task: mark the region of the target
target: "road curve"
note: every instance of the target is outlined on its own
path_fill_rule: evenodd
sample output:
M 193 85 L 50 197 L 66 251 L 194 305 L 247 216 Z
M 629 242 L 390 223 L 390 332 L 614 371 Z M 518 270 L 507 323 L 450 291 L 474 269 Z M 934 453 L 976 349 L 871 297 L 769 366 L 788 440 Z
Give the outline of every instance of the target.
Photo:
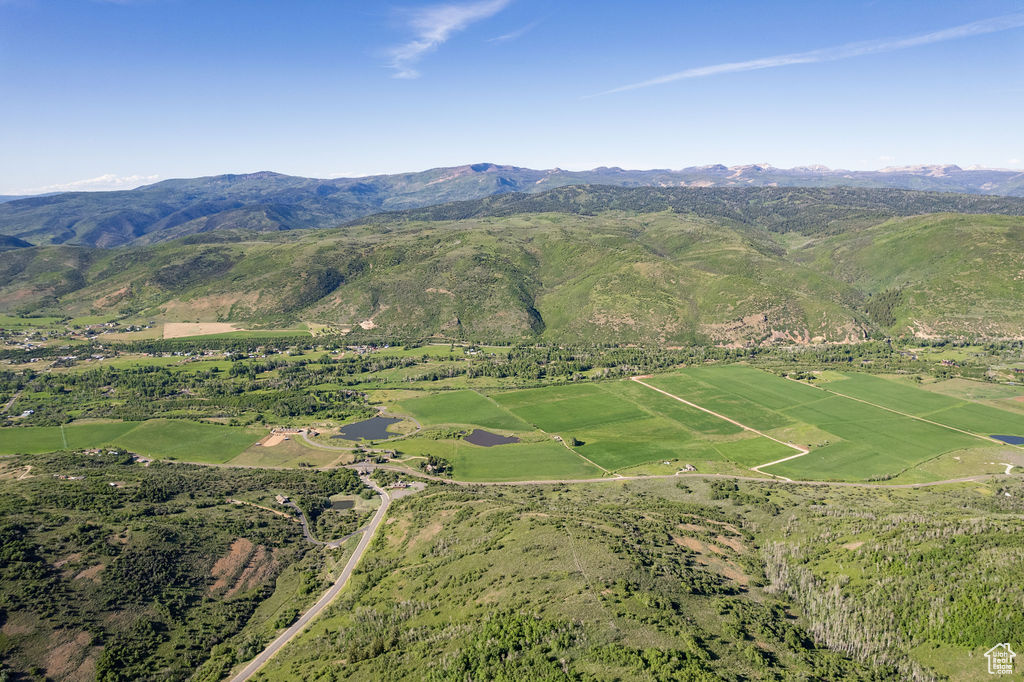
M 255 658 L 246 665 L 238 674 L 231 678 L 231 682 L 243 682 L 249 679 L 267 663 L 281 648 L 295 637 L 331 603 L 345 586 L 373 538 L 377 529 L 383 520 L 391 503 L 391 497 L 386 491 L 367 478 L 362 479 L 381 495 L 382 502 L 370 523 L 366 528 L 358 545 L 339 576 L 334 583 L 309 610 L 304 613 L 294 624 L 272 642 Z

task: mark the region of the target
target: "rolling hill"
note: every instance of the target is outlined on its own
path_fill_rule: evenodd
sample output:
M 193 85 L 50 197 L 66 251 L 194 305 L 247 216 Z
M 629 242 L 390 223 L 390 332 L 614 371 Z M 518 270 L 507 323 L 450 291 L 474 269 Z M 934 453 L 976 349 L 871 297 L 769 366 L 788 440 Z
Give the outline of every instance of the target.
M 776 186 L 882 188 L 1014 196 L 1024 196 L 1024 172 L 960 168 L 953 166 L 924 166 L 867 171 L 832 170 L 821 167 L 779 169 L 766 165 L 692 167 L 680 170 L 625 170 L 618 168 L 599 168 L 587 171 L 539 170 L 482 163 L 410 173 L 353 178 L 319 179 L 289 176 L 269 172 L 169 180 L 127 191 L 63 193 L 0 202 L 0 235 L 16 236 L 35 244 L 72 244 L 104 247 L 169 240 L 190 234 L 223 229 L 275 230 L 335 227 L 343 223 L 385 211 L 398 211 L 511 193 L 538 193 L 568 185 L 598 185 L 665 188 L 772 187 Z
M 793 189 L 637 189 L 572 187 L 534 196 L 511 196 L 413 213 L 379 216 L 345 228 L 274 232 L 223 230 L 156 244 L 103 249 L 65 244 L 12 249 L 0 254 L 0 310 L 78 315 L 97 314 L 172 321 L 234 321 L 252 325 L 280 325 L 300 320 L 394 336 L 418 337 L 435 334 L 465 339 L 544 339 L 556 341 L 761 344 L 777 342 L 854 341 L 876 333 L 1020 338 L 1024 329 L 1024 218 L 1024 200 L 879 190 Z M 1013 215 L 927 212 L 929 208 L 950 211 L 999 211 Z M 472 215 L 454 220 L 422 219 L 449 215 Z

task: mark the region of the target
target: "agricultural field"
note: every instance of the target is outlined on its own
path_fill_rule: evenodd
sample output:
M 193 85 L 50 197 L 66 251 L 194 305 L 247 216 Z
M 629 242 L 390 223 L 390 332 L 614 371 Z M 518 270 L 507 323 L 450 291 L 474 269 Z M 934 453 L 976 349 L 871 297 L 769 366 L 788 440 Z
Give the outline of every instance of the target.
M 402 401 L 397 407 L 409 413 L 423 425 L 471 425 L 512 431 L 529 430 L 528 424 L 497 404 L 492 400 L 472 390 L 456 390 Z
M 794 452 L 786 446 L 744 431 L 741 427 L 701 411 L 629 381 L 564 385 L 493 393 L 487 396 L 471 390 L 439 392 L 430 396 L 400 400 L 393 409 L 411 414 L 427 426 L 441 425 L 482 426 L 530 436 L 539 432 L 548 440 L 557 435 L 572 448 L 545 446 L 520 459 L 518 452 L 526 453 L 525 444 L 479 448 L 454 440 L 408 440 L 397 446 L 402 452 L 422 456 L 430 454 L 448 459 L 454 466 L 456 479 L 488 480 L 488 473 L 503 481 L 512 471 L 519 479 L 567 477 L 570 470 L 585 465 L 588 475 L 613 472 L 652 462 L 667 462 L 678 465 L 669 474 L 690 463 L 702 470 L 708 463 L 733 462 L 746 467 L 783 457 Z M 561 462 L 544 465 L 538 457 L 544 451 Z M 575 452 L 582 456 L 575 462 L 564 457 Z
M 694 367 L 637 381 L 582 383 L 483 393 L 471 390 L 446 391 L 398 401 L 394 408 L 418 418 L 424 426 L 452 425 L 485 427 L 523 434 L 539 432 L 564 439 L 577 453 L 610 474 L 650 463 L 669 464 L 670 472 L 692 463 L 700 472 L 721 461 L 749 469 L 810 452 L 763 469 L 765 473 L 795 479 L 862 480 L 891 478 L 946 453 L 960 453 L 958 462 L 979 461 L 972 453 L 1000 461 L 1024 464 L 1024 451 L 977 436 L 1022 432 L 1020 414 L 874 376 L 848 373 L 829 373 L 830 382 L 815 386 L 742 365 Z M 512 446 L 497 446 L 475 461 L 476 448 L 463 446 L 454 462 L 456 479 L 472 470 L 471 480 L 484 480 L 491 466 L 496 477 L 506 461 L 515 461 Z M 456 451 L 439 441 L 427 442 L 416 449 L 419 454 L 451 458 Z M 519 478 L 544 477 L 535 459 L 518 461 Z M 508 453 L 508 460 L 491 456 L 491 451 Z
M 780 439 L 794 433 L 813 433 L 815 442 L 796 442 L 811 453 L 764 469 L 769 473 L 792 478 L 850 480 L 889 478 L 947 452 L 981 450 L 993 457 L 1020 458 L 1024 451 L 979 437 L 993 433 L 1016 433 L 1022 429 L 1020 415 L 971 402 L 955 399 L 877 377 L 860 374 L 836 374 L 819 388 L 742 366 L 694 368 L 649 379 L 648 383 Z M 930 419 L 925 422 L 912 416 Z
M 0 429 L 0 454 L 34 454 L 63 450 L 108 447 L 120 447 L 148 457 L 186 461 L 220 463 L 228 461 L 253 445 L 266 431 L 261 429 L 233 427 L 197 422 L 157 419 L 141 422 L 126 422 L 74 423 L 61 427 L 15 427 Z
M 878 405 L 981 435 L 999 434 L 1024 436 L 1024 415 L 1014 414 L 1005 410 L 939 393 L 921 390 L 905 383 L 873 375 L 847 373 L 841 379 L 832 381 L 824 385 L 827 390 L 850 397 L 866 400 Z
M 372 394 L 392 412 L 410 417 L 409 427 L 443 432 L 429 437 L 408 436 L 395 443 L 407 457 L 442 457 L 452 465 L 455 478 L 467 480 L 538 480 L 611 475 L 657 464 L 659 473 L 672 473 L 691 464 L 698 472 L 722 470 L 723 465 L 794 479 L 827 480 L 883 480 L 898 476 L 927 478 L 943 467 L 928 466 L 912 476 L 907 472 L 950 452 L 960 475 L 979 473 L 991 462 L 1024 466 L 1024 449 L 985 438 L 991 434 L 1020 435 L 1024 430 L 1024 414 L 1012 409 L 1020 400 L 1012 387 L 998 386 L 977 394 L 985 403 L 963 397 L 969 386 L 952 395 L 922 388 L 906 380 L 847 372 L 824 371 L 813 383 L 792 381 L 747 365 L 706 365 L 651 376 L 645 379 L 566 383 L 521 389 L 385 390 Z M 252 446 L 266 433 L 265 428 L 174 419 L 79 421 L 63 426 L 16 427 L 0 430 L 0 453 L 41 453 L 55 450 L 118 445 L 147 456 L 188 461 L 276 466 L 327 465 L 338 461 L 338 450 L 315 450 L 295 441 L 279 452 Z M 237 364 L 217 358 L 170 366 L 180 358 L 140 358 L 168 380 L 179 381 L 197 371 L 229 373 Z M 480 428 L 523 438 L 522 443 L 484 447 L 468 444 L 454 432 Z M 274 382 L 294 362 L 305 363 L 308 372 L 324 372 L 333 367 L 313 353 L 284 356 L 278 368 L 256 374 Z M 326 397 L 312 409 L 332 409 L 328 397 L 343 387 L 320 383 L 315 389 Z M 257 392 L 248 393 L 245 405 L 272 404 Z M 47 405 L 43 394 L 30 405 Z M 367 408 L 350 410 L 358 419 Z M 384 440 L 373 447 L 392 448 Z M 984 464 L 979 471 L 967 463 Z

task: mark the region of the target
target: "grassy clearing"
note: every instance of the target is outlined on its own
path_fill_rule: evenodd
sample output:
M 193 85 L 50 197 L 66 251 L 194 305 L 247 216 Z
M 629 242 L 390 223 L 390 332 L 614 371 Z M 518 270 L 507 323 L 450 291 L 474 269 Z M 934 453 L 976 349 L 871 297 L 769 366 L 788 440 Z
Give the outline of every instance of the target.
M 139 422 L 110 422 L 108 423 L 91 423 L 71 424 L 63 427 L 63 437 L 61 427 L 15 427 L 0 429 L 0 453 L 5 454 L 21 453 L 26 454 L 38 454 L 68 449 L 98 448 L 118 441 L 127 433 L 139 426 Z
M 563 479 L 599 478 L 605 473 L 588 463 L 557 442 L 522 443 L 485 448 L 455 440 L 452 448 L 451 461 L 454 467 L 454 477 L 460 480 L 481 481 L 546 480 Z
M 212 463 L 224 463 L 243 452 L 267 432 L 261 429 L 231 427 L 197 422 L 158 419 L 144 422 L 116 439 L 116 444 L 140 454 L 159 458 Z
M 301 464 L 317 467 L 327 466 L 333 463 L 346 454 L 342 452 L 317 449 L 306 446 L 296 440 L 286 440 L 272 447 L 268 447 L 253 445 L 229 461 L 230 465 L 237 465 L 267 467 L 297 467 Z
M 396 408 L 412 415 L 424 425 L 456 424 L 515 431 L 531 430 L 527 424 L 489 399 L 472 390 L 457 390 L 423 397 L 404 400 L 397 404 Z

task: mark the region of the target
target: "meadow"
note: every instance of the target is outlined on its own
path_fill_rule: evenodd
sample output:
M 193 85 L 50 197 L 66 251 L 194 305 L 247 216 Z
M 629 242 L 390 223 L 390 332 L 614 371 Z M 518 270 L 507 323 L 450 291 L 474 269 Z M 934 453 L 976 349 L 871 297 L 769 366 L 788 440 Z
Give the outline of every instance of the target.
M 644 382 L 729 419 L 697 409 L 631 380 L 576 383 L 482 394 L 472 390 L 445 391 L 400 401 L 395 408 L 417 417 L 425 426 L 448 425 L 477 426 L 525 434 L 538 432 L 563 438 L 580 455 L 611 474 L 655 463 L 667 474 L 691 464 L 699 471 L 716 470 L 720 462 L 748 469 L 790 457 L 805 448 L 809 454 L 765 467 L 763 472 L 788 478 L 814 480 L 882 480 L 902 475 L 938 457 L 956 453 L 956 461 L 977 462 L 985 459 L 1012 462 L 1015 449 L 978 436 L 1021 433 L 1024 416 L 994 407 L 929 391 L 912 385 L 870 375 L 831 372 L 822 387 L 793 381 L 747 365 L 697 366 L 649 377 Z M 562 459 L 549 473 L 540 456 L 542 449 L 520 459 L 515 446 L 478 448 L 456 441 L 425 441 L 416 447 L 417 453 L 444 457 L 453 464 L 455 477 L 470 480 L 495 480 L 568 477 L 566 466 L 579 464 Z M 909 478 L 916 480 L 937 480 L 942 467 L 927 467 Z M 547 448 L 552 456 L 569 454 L 564 451 Z
M 155 419 L 142 422 L 109 422 L 69 424 L 65 426 L 17 427 L 0 429 L 0 454 L 37 454 L 68 449 L 119 447 L 149 457 L 208 463 L 223 463 L 242 453 L 267 432 L 262 429 L 233 427 L 214 424 L 177 420 Z
M 812 449 L 808 455 L 766 468 L 769 473 L 793 478 L 833 480 L 861 480 L 891 477 L 945 453 L 991 447 L 993 453 L 1006 451 L 993 442 L 955 430 L 960 429 L 981 435 L 1015 432 L 1021 428 L 1021 417 L 1003 410 L 942 395 L 870 375 L 840 374 L 821 389 L 744 366 L 690 368 L 677 373 L 651 378 L 648 383 L 774 436 L 808 427 L 825 436 L 824 443 L 796 443 Z M 914 419 L 907 415 L 924 417 L 936 423 Z M 740 462 L 750 465 L 750 458 Z
M 398 404 L 398 408 L 406 411 L 424 425 L 473 425 L 489 428 L 505 430 L 526 430 L 530 427 L 523 421 L 504 409 L 488 398 L 472 390 L 458 390 L 405 400 Z

